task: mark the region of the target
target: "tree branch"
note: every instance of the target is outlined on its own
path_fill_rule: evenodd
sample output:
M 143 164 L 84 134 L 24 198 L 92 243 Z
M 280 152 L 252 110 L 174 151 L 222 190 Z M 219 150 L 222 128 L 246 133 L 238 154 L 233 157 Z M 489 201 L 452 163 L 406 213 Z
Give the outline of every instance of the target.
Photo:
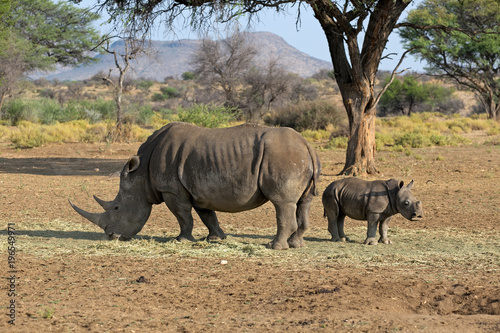
M 402 71 L 398 72 L 397 71 L 399 67 L 405 58 L 407 54 L 413 50 L 413 48 L 404 52 L 401 57 L 398 63 L 392 72 L 389 80 L 386 84 L 381 90 L 376 97 L 373 103 L 374 108 L 377 104 L 378 104 L 382 96 L 386 91 L 388 88 L 392 83 L 396 76 L 397 75 L 401 74 L 407 70 L 408 69 L 403 69 Z

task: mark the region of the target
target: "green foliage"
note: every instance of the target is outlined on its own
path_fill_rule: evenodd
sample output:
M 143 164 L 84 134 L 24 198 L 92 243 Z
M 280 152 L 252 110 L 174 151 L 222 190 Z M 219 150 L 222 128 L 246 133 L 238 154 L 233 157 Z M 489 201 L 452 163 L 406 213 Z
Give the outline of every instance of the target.
M 230 122 L 236 120 L 236 116 L 235 109 L 214 104 L 196 104 L 189 108 L 185 108 L 181 107 L 177 110 L 177 114 L 180 121 L 191 123 L 203 127 L 214 128 L 221 127 L 228 124 Z
M 2 111 L 3 116 L 2 119 L 7 121 L 13 125 L 17 125 L 20 121 L 27 121 L 45 124 L 52 124 L 56 122 L 65 122 L 82 119 L 87 120 L 94 123 L 99 121 L 112 119 L 115 111 L 115 103 L 112 101 L 108 101 L 101 99 L 93 100 L 70 101 L 65 106 L 61 106 L 58 102 L 50 98 L 41 98 L 37 99 L 15 99 L 10 101 L 3 106 Z
M 154 84 L 155 82 L 154 80 L 146 79 L 145 80 L 141 80 L 136 83 L 137 88 L 141 90 L 146 93 L 148 93 L 150 89 Z
M 315 130 L 305 129 L 307 130 L 301 132 L 301 135 L 309 141 L 320 141 L 326 139 L 327 139 L 331 136 L 331 132 L 327 130 Z
M 445 111 L 442 113 L 453 113 L 459 111 L 456 107 L 454 108 L 447 107 L 446 104 L 452 97 L 454 90 L 450 88 L 443 87 L 442 85 L 433 83 L 419 83 L 413 75 L 405 75 L 403 80 L 395 79 L 390 85 L 380 100 L 378 106 L 380 115 L 401 114 L 409 115 L 413 112 L 431 111 L 440 110 Z M 389 76 L 386 80 L 386 84 L 389 80 Z M 463 106 L 458 103 L 457 107 Z
M 319 100 L 313 101 L 304 101 L 278 109 L 276 112 L 265 117 L 264 122 L 268 125 L 286 127 L 290 127 L 298 131 L 303 131 L 308 129 L 313 130 L 325 129 L 329 125 L 337 126 L 342 122 L 345 117 L 345 112 L 336 107 L 334 104 L 329 101 Z
M 338 136 L 336 137 L 331 137 L 326 147 L 331 149 L 332 148 L 346 149 L 348 144 L 348 138 L 345 136 Z
M 131 105 L 133 106 L 129 107 L 126 113 L 126 118 L 128 118 L 129 122 L 131 122 L 135 123 L 139 125 L 149 125 L 151 121 L 152 116 L 154 115 L 154 111 L 150 105 L 136 106 L 138 105 Z
M 187 81 L 188 80 L 193 80 L 197 77 L 196 76 L 193 72 L 188 71 L 183 73 L 182 73 L 181 77 L 182 79 Z
M 160 90 L 161 93 L 155 93 L 152 97 L 152 101 L 157 102 L 159 102 L 174 98 L 180 97 L 181 94 L 179 92 L 175 87 L 171 87 L 167 86 L 165 87 L 161 87 Z
M 96 61 L 87 51 L 99 43 L 100 37 L 97 31 L 92 25 L 99 17 L 99 15 L 85 9 L 81 9 L 66 2 L 59 2 L 55 3 L 49 0 L 12 0 L 12 6 L 9 14 L 2 18 L 15 34 L 22 38 L 29 51 L 25 56 L 30 69 L 47 69 L 58 63 L 66 65 L 74 65 Z
M 478 93 L 488 114 L 492 118 L 497 118 L 500 111 L 500 80 L 498 76 L 498 69 L 500 65 L 500 15 L 500 7 L 497 0 L 479 0 L 469 1 L 451 0 L 425 0 L 416 9 L 409 12 L 407 19 L 408 23 L 423 26 L 443 26 L 447 29 L 415 29 L 407 26 L 399 32 L 407 49 L 412 49 L 411 53 L 424 60 L 429 64 L 428 70 L 435 74 L 442 74 L 471 89 Z
M 95 123 L 101 121 L 114 119 L 116 112 L 116 103 L 111 100 L 107 100 L 99 98 L 95 100 L 90 100 L 72 101 L 68 102 L 65 107 L 67 113 L 70 114 L 75 115 L 73 119 L 82 119 L 87 120 L 92 123 Z
M 167 86 L 168 87 L 161 87 L 160 90 L 163 96 L 167 97 L 165 98 L 168 99 L 175 98 L 180 96 L 180 94 L 176 88 Z

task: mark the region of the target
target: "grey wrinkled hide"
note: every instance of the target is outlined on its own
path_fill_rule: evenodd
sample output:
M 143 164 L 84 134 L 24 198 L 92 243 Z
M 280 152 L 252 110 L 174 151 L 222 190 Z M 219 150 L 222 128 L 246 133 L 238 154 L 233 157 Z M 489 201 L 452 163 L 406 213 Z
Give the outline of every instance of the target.
M 332 236 L 331 241 L 349 241 L 344 232 L 344 222 L 345 216 L 358 220 L 367 220 L 368 226 L 367 237 L 363 244 L 373 245 L 379 242 L 387 244 L 391 243 L 387 236 L 388 225 L 392 216 L 400 212 L 407 220 L 415 221 L 420 220 L 423 215 L 422 204 L 413 195 L 411 191 L 413 180 L 405 187 L 403 181 L 392 179 L 385 181 L 381 180 L 367 181 L 356 178 L 346 178 L 332 182 L 324 191 L 322 199 L 325 215 L 328 219 L 328 229 Z M 377 225 L 379 227 L 380 239 L 376 240 Z
M 277 234 L 269 246 L 275 249 L 303 246 L 303 235 L 309 224 L 309 206 L 315 191 L 315 185 L 320 172 L 320 165 L 316 152 L 302 136 L 290 128 L 273 128 L 249 124 L 223 129 L 207 129 L 184 123 L 171 123 L 152 134 L 125 166 L 121 174 L 119 193 L 115 199 L 109 202 L 95 198 L 106 211 L 101 214 L 89 213 L 73 205 L 76 211 L 105 230 L 109 238 L 129 239 L 140 231 L 148 219 L 152 205 L 164 202 L 177 219 L 180 226 L 180 233 L 177 239 L 195 241 L 192 235 L 193 221 L 191 214 L 193 207 L 209 231 L 208 239 L 226 238 L 220 226 L 214 211 L 237 212 L 253 209 L 270 200 L 276 209 L 277 225 Z

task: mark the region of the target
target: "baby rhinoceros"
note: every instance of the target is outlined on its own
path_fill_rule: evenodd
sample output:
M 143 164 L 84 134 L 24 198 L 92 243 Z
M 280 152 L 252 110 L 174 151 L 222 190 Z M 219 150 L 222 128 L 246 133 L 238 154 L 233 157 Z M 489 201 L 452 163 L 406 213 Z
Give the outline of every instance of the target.
M 328 186 L 323 194 L 322 200 L 324 208 L 324 214 L 328 219 L 328 229 L 332 236 L 331 241 L 349 241 L 344 232 L 344 220 L 346 216 L 358 220 L 367 220 L 368 224 L 367 237 L 363 244 L 373 245 L 379 242 L 386 244 L 392 243 L 387 236 L 388 224 L 393 215 L 400 213 L 407 219 L 411 221 L 420 220 L 423 216 L 422 204 L 414 196 L 411 192 L 413 180 L 405 187 L 404 182 L 396 179 L 367 181 L 356 178 L 347 178 L 335 181 Z M 377 225 L 379 226 L 380 240 L 376 240 Z

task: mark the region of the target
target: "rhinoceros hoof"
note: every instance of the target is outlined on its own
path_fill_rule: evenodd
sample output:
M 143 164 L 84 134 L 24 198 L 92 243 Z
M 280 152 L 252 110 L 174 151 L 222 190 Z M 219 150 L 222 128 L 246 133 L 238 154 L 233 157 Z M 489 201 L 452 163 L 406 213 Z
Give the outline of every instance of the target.
M 384 239 L 380 238 L 378 242 L 380 243 L 387 244 L 392 244 L 392 241 L 390 239 L 386 238 Z
M 270 249 L 279 250 L 287 250 L 289 247 L 288 243 L 284 243 L 286 244 L 284 245 L 280 243 L 274 242 L 269 242 L 266 247 Z
M 219 241 L 225 239 L 226 239 L 226 235 L 208 235 L 206 239 L 208 241 Z
M 366 245 L 377 245 L 378 243 L 378 241 L 376 239 L 372 238 L 367 238 L 364 243 Z
M 303 239 L 292 239 L 288 241 L 288 243 L 289 247 L 293 248 L 297 248 L 304 247 L 305 245 L 305 243 Z
M 196 242 L 196 241 L 193 236 L 184 236 L 178 235 L 180 236 L 176 237 L 176 240 L 180 242 L 187 241 Z
M 334 238 L 332 237 L 330 241 L 335 242 L 345 242 L 347 240 L 348 242 L 348 239 L 346 238 Z

